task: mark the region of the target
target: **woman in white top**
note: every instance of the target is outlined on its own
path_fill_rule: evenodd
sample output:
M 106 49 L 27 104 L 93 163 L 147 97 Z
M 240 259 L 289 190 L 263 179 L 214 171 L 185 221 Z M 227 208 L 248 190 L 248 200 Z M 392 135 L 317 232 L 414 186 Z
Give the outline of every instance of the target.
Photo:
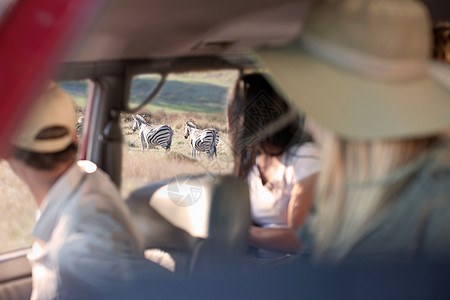
M 310 135 L 304 132 L 303 128 L 304 120 L 297 112 L 293 111 L 280 95 L 276 93 L 262 74 L 249 74 L 241 77 L 232 91 L 228 109 L 228 125 L 231 144 L 234 155 L 234 175 L 248 180 L 249 187 L 251 210 L 251 215 L 253 223 L 249 232 L 249 240 L 250 246 L 260 249 L 256 253 L 264 258 L 273 258 L 288 253 L 296 253 L 302 245 L 293 233 L 303 224 L 312 203 L 315 179 L 319 169 L 319 155 L 317 146 L 313 143 Z

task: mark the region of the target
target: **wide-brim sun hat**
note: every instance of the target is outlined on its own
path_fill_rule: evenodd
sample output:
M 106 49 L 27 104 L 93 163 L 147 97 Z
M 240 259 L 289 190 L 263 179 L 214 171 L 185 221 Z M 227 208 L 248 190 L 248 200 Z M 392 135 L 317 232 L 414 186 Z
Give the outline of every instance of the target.
M 11 144 L 18 148 L 38 153 L 56 153 L 64 150 L 72 143 L 76 140 L 76 129 L 77 117 L 73 101 L 68 94 L 65 93 L 57 83 L 53 81 L 49 81 L 45 87 L 43 92 L 36 101 L 25 122 L 21 127 L 18 133 L 11 139 Z M 43 130 L 58 127 L 58 134 L 51 136 L 42 136 Z
M 328 129 L 345 138 L 364 140 L 419 137 L 436 134 L 450 127 L 450 67 L 444 63 L 431 60 L 432 37 L 432 24 L 427 8 L 420 2 L 413 0 L 326 0 L 317 2 L 311 9 L 303 32 L 297 40 L 285 47 L 259 50 L 255 53 L 257 57 L 270 72 L 270 79 L 285 95 L 298 108 Z

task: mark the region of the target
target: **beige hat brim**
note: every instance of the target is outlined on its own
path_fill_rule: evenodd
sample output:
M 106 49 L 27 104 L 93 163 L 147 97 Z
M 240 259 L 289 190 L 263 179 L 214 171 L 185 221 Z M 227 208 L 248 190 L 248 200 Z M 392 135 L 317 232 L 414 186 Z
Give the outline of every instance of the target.
M 271 50 L 263 50 L 256 53 L 257 59 L 261 60 L 274 78 L 269 78 L 292 103 L 306 114 L 337 134 L 346 138 L 366 140 L 415 137 L 431 135 L 442 131 L 450 126 L 450 90 L 427 75 L 405 82 L 388 83 L 374 80 L 326 63 L 304 52 L 301 48 L 293 46 Z

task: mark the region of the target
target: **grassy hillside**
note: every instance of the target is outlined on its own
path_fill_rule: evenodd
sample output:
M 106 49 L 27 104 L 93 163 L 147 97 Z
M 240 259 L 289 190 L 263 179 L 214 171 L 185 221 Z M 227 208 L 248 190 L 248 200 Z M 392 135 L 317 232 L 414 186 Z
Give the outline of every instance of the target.
M 168 80 L 157 97 L 151 103 L 150 108 L 154 108 L 172 111 L 192 111 L 206 113 L 210 113 L 223 111 L 225 107 L 228 88 L 222 86 L 196 81 L 192 81 Z M 139 81 L 132 90 L 131 99 L 131 103 L 139 103 L 145 99 L 157 82 L 156 79 L 143 78 L 139 78 L 134 81 Z
M 188 112 L 207 113 L 205 114 L 223 112 L 226 106 L 227 96 L 229 88 L 234 82 L 238 74 L 237 71 L 221 71 L 219 72 L 199 72 L 176 74 L 171 74 L 157 97 L 150 104 L 145 107 L 148 110 L 161 110 L 168 113 L 179 113 Z M 139 75 L 133 80 L 130 97 L 130 101 L 134 107 L 146 98 L 154 89 L 159 81 L 159 77 L 154 75 Z M 62 82 L 61 85 L 74 99 L 77 105 L 84 106 L 87 93 L 87 84 L 83 81 L 71 81 L 69 82 Z
M 64 82 L 60 82 L 60 84 L 63 90 L 67 92 L 72 98 L 77 106 L 85 107 L 86 105 L 87 93 L 87 82 L 85 81 L 62 81 Z

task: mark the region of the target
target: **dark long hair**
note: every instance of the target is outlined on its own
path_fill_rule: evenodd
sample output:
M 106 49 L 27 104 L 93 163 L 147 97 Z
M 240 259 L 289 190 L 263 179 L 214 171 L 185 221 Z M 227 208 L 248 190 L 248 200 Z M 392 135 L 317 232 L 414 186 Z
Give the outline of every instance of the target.
M 264 143 L 268 143 L 280 149 L 280 154 L 288 150 L 291 146 L 301 144 L 312 140 L 310 135 L 303 131 L 304 119 L 302 115 L 295 111 L 279 93 L 274 90 L 264 75 L 260 73 L 254 73 L 252 74 L 242 75 L 231 90 L 229 95 L 227 111 L 228 131 L 234 158 L 234 167 L 233 171 L 234 175 L 242 178 L 246 178 L 249 171 L 254 164 L 256 155 L 264 151 L 261 145 Z

